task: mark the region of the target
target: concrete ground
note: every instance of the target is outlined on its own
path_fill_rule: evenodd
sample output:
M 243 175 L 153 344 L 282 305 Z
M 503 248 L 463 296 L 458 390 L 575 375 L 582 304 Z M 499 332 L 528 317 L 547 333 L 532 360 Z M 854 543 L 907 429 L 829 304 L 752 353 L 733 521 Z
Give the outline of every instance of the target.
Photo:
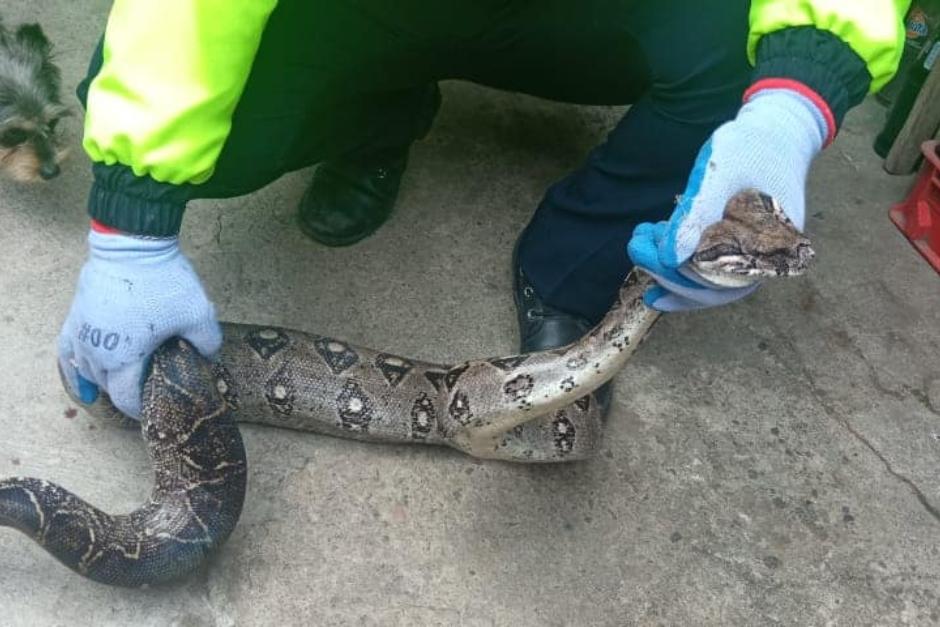
M 904 195 L 911 180 L 886 176 L 869 147 L 884 111 L 870 102 L 850 115 L 837 143 L 820 159 L 811 177 L 809 228 L 820 257 L 811 277 L 767 287 L 749 301 L 715 311 L 665 317 L 616 383 L 616 399 L 602 453 L 592 462 L 560 467 L 528 467 L 479 462 L 447 450 L 370 445 L 258 427 L 243 427 L 251 464 L 248 503 L 234 536 L 204 570 L 178 585 L 141 591 L 112 589 L 81 580 L 14 531 L 0 530 L 0 625 L 604 625 L 793 624 L 797 625 L 928 624 L 940 622 L 940 362 L 938 278 L 887 221 L 887 209 Z M 185 244 L 225 319 L 273 323 L 337 335 L 357 343 L 440 361 L 511 352 L 516 344 L 509 269 L 511 244 L 548 184 L 576 165 L 620 112 L 558 105 L 452 83 L 434 132 L 415 149 L 398 210 L 388 227 L 355 249 L 331 250 L 311 245 L 293 225 L 293 212 L 309 173 L 291 175 L 250 197 L 197 204 L 186 217 Z M 150 489 L 150 472 L 138 434 L 73 412 L 54 374 L 55 339 L 84 256 L 85 200 L 90 178 L 75 119 L 68 124 L 75 153 L 61 178 L 46 186 L 0 185 L 0 346 L 0 475 L 27 474 L 60 482 L 108 511 L 126 511 L 141 503 Z M 5 0 L 2 11 L 9 22 L 38 18 L 55 40 L 69 91 L 81 74 L 110 4 L 103 0 L 42 2 Z

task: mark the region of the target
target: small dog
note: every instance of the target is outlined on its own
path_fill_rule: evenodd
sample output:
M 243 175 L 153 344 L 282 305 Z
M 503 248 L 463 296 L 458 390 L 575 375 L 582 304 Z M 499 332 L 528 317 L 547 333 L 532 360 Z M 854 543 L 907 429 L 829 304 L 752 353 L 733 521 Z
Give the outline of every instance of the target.
M 56 130 L 58 122 L 71 112 L 60 100 L 60 71 L 52 61 L 52 46 L 38 24 L 21 25 L 14 31 L 6 28 L 0 19 L 0 171 L 16 181 L 27 182 L 52 179 L 60 173 L 60 164 L 67 154 L 60 146 L 60 139 Z

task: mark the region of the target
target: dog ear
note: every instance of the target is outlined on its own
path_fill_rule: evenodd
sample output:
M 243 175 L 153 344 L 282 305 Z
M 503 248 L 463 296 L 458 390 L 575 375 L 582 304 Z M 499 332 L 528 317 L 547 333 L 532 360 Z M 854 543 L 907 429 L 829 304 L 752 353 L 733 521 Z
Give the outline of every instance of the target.
M 15 34 L 15 39 L 21 43 L 39 51 L 45 55 L 51 50 L 51 44 L 39 24 L 25 24 L 19 27 Z

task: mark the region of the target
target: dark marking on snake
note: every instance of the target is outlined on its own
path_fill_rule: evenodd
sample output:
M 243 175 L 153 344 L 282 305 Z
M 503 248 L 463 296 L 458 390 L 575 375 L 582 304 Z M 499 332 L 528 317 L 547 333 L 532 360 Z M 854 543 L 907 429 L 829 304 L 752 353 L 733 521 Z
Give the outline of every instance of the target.
M 422 393 L 420 397 L 416 400 L 412 408 L 411 413 L 412 437 L 416 439 L 425 439 L 432 430 L 437 421 L 436 416 L 436 411 L 432 401 L 426 394 Z
M 278 329 L 255 329 L 248 333 L 244 339 L 260 358 L 266 360 L 284 348 L 289 344 L 289 338 L 284 332 Z
M 296 398 L 296 391 L 289 377 L 286 373 L 283 366 L 265 384 L 265 397 L 270 407 L 276 412 L 286 416 L 291 414 L 294 410 L 294 406 Z
M 236 411 L 239 407 L 239 397 L 237 388 L 234 379 L 226 367 L 221 362 L 215 361 L 212 366 L 212 371 L 216 381 L 216 388 L 231 409 Z
M 396 387 L 407 375 L 413 368 L 415 364 L 405 359 L 393 355 L 383 354 L 379 354 L 374 363 L 391 387 Z
M 444 381 L 448 391 L 453 390 L 458 380 L 466 371 L 469 367 L 469 365 L 465 364 L 464 365 L 451 369 L 445 374 Z
M 500 358 L 492 359 L 488 362 L 504 372 L 508 372 L 517 368 L 529 360 L 529 355 L 519 355 L 506 358 Z
M 424 373 L 425 378 L 431 383 L 435 390 L 439 393 L 443 391 L 444 379 L 446 375 L 446 371 L 441 371 L 429 370 Z
M 604 340 L 608 342 L 623 336 L 625 332 L 624 326 L 621 324 L 617 324 L 604 332 L 603 335 Z
M 534 379 L 531 375 L 521 374 L 504 384 L 503 390 L 507 397 L 516 402 L 523 402 L 532 392 L 534 385 Z
M 557 418 L 552 422 L 553 437 L 555 446 L 560 455 L 567 455 L 573 450 L 576 437 L 576 433 L 574 425 L 565 415 L 563 410 L 556 414 Z
M 604 339 L 609 342 L 622 353 L 630 343 L 629 337 L 627 336 L 625 327 L 621 324 L 619 324 L 604 333 Z
M 591 406 L 592 398 L 589 394 L 576 400 L 574 404 L 577 408 L 583 412 L 587 412 Z
M 579 370 L 585 367 L 588 363 L 587 358 L 582 354 L 576 356 L 569 359 L 566 363 L 566 367 L 570 370 Z
M 337 411 L 340 418 L 342 427 L 348 430 L 363 432 L 367 431 L 373 419 L 374 407 L 372 401 L 356 381 L 347 381 L 336 400 Z
M 327 337 L 317 336 L 314 340 L 314 347 L 316 351 L 336 376 L 347 370 L 358 362 L 358 354 L 350 348 L 350 346 L 344 342 Z
M 457 391 L 454 395 L 451 403 L 448 409 L 450 416 L 459 423 L 463 425 L 469 424 L 473 418 L 473 414 L 467 394 L 461 391 Z
M 562 381 L 560 385 L 561 391 L 567 393 L 573 390 L 577 386 L 574 380 L 574 376 L 569 376 Z

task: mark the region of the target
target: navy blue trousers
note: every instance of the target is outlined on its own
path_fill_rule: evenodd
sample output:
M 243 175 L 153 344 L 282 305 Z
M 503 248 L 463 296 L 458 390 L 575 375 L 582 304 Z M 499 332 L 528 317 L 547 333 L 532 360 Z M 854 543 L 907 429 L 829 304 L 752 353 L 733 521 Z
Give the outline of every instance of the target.
M 669 219 L 677 194 L 681 194 L 699 149 L 718 126 L 735 115 L 751 74 L 744 49 L 748 30 L 747 3 L 733 2 L 689 2 L 650 2 L 632 12 L 631 32 L 643 53 L 646 65 L 644 75 L 625 78 L 649 85 L 602 144 L 593 150 L 582 167 L 550 187 L 519 242 L 519 262 L 542 298 L 552 306 L 595 322 L 607 311 L 632 264 L 624 251 L 634 229 L 639 223 Z
M 206 184 L 191 186 L 193 198 L 230 197 L 252 192 L 289 171 L 327 160 L 355 156 L 410 143 L 427 131 L 435 109 L 437 80 L 459 79 L 561 101 L 597 105 L 633 104 L 624 118 L 581 167 L 549 189 L 519 241 L 519 261 L 541 297 L 554 307 L 594 321 L 606 311 L 631 265 L 624 249 L 637 223 L 667 219 L 699 149 L 717 126 L 734 116 L 751 72 L 746 58 L 749 0 L 408 0 L 281 0 L 269 21 L 214 175 Z M 100 49 L 79 92 L 82 101 L 101 64 Z

